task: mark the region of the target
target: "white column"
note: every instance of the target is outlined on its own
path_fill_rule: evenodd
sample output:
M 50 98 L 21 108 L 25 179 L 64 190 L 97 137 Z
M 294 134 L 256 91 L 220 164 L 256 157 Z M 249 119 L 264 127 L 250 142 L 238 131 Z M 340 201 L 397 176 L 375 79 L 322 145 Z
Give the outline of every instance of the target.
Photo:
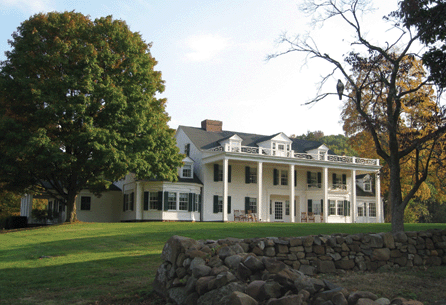
M 324 222 L 328 223 L 328 211 L 329 207 L 328 200 L 328 168 L 326 167 L 324 167 L 322 177 L 323 175 L 323 187 L 324 199 L 323 218 Z
M 263 184 L 262 186 L 263 180 L 263 162 L 258 162 L 257 171 L 257 176 L 258 182 L 257 180 L 258 186 L 258 200 L 257 198 L 258 204 L 258 219 L 263 221 L 266 219 L 263 214 L 264 213 L 263 208 Z M 266 213 L 265 217 L 267 215 Z
M 375 174 L 375 187 L 376 205 L 377 213 L 376 217 L 378 223 L 379 222 L 383 223 L 384 221 L 384 217 L 383 208 L 381 200 L 380 191 L 380 175 L 378 170 Z
M 290 174 L 290 180 L 289 178 L 290 184 L 290 218 L 292 223 L 296 222 L 295 221 L 294 205 L 295 195 L 295 186 L 294 188 L 295 180 L 294 171 L 295 167 L 293 163 L 289 166 Z
M 352 223 L 355 223 L 356 221 L 356 209 L 357 211 L 356 204 L 357 206 L 356 197 L 356 170 L 352 170 L 351 175 L 352 175 L 352 179 L 351 188 L 352 186 L 351 195 L 351 215 Z
M 135 207 L 136 220 L 142 220 L 143 208 L 143 203 L 141 191 L 141 187 L 140 182 L 136 182 L 136 190 L 135 194 L 136 198 L 135 203 L 136 209 Z
M 223 161 L 223 205 L 222 214 L 223 212 L 222 220 L 225 222 L 229 221 L 228 220 L 228 159 L 225 158 Z

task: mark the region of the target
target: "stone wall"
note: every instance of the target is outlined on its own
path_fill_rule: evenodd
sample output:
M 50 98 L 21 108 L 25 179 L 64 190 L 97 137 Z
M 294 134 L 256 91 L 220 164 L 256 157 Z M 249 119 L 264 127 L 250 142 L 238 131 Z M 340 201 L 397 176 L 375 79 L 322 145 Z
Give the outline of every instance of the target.
M 380 300 L 368 292 L 349 293 L 341 287 L 337 287 L 326 281 L 309 277 L 316 273 L 338 273 L 347 270 L 373 271 L 378 269 L 427 265 L 446 265 L 446 230 L 430 230 L 421 232 L 402 232 L 394 235 L 390 233 L 346 235 L 340 234 L 282 238 L 270 237 L 266 238 L 207 240 L 197 241 L 189 238 L 174 236 L 165 244 L 162 254 L 163 263 L 159 268 L 154 283 L 154 289 L 172 302 L 178 304 L 348 304 L 390 304 L 385 300 Z

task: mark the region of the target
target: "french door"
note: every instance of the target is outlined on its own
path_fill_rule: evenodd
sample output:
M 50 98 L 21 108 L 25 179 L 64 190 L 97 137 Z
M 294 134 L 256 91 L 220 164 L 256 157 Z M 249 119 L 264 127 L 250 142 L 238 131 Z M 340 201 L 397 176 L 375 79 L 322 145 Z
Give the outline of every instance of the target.
M 274 215 L 275 221 L 283 221 L 283 202 L 281 201 L 275 201 L 274 204 Z

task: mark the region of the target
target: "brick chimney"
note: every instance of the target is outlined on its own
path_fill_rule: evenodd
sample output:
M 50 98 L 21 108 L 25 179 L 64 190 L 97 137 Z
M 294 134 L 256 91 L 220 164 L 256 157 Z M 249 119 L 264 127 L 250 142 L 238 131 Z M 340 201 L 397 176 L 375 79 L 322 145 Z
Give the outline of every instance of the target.
M 222 121 L 212 120 L 208 120 L 208 119 L 201 122 L 201 128 L 205 130 L 205 131 L 216 132 L 221 132 L 222 130 Z

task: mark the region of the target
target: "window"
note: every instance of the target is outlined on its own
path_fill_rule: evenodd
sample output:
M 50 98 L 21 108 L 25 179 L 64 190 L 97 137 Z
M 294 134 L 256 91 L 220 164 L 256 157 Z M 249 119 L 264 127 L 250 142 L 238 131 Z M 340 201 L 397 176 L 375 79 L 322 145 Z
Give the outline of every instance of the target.
M 150 192 L 149 199 L 149 208 L 152 209 L 158 209 L 158 200 L 159 200 L 158 196 L 159 196 L 157 192 Z
M 282 170 L 281 173 L 281 185 L 288 185 L 288 171 L 284 170 Z
M 87 196 L 82 196 L 81 199 L 81 205 L 80 210 L 88 211 L 91 210 L 91 197 Z
M 247 210 L 251 210 L 252 213 L 257 213 L 257 198 L 249 198 L 249 209 Z
M 363 217 L 364 215 L 364 207 L 362 206 L 358 206 L 357 211 L 357 216 L 359 217 Z
M 218 164 L 214 164 L 214 182 L 223 181 L 223 168 L 222 166 Z M 229 184 L 231 181 L 231 174 L 232 170 L 231 169 L 231 165 L 228 165 L 228 177 L 227 177 Z
M 195 194 L 195 204 L 193 210 L 194 211 L 199 211 L 200 209 L 199 205 L 200 203 L 200 196 L 202 195 L 198 194 Z
M 174 210 L 178 209 L 176 207 L 176 197 L 177 197 L 175 192 L 168 192 L 168 210 Z
M 190 143 L 189 143 L 185 145 L 184 150 L 184 154 L 189 157 L 190 155 Z
M 179 210 L 188 210 L 188 193 L 180 193 L 179 196 Z
M 215 212 L 219 213 L 223 212 L 223 197 L 221 196 L 216 196 L 218 197 L 217 206 L 217 211 Z
M 329 200 L 329 215 L 336 215 L 336 201 L 334 200 Z
M 189 163 L 189 165 L 184 165 L 182 168 L 182 177 L 185 178 L 192 178 L 192 167 Z
M 372 217 L 376 217 L 376 203 L 369 203 L 369 216 Z
M 371 190 L 371 180 L 369 179 L 364 179 L 363 186 L 364 184 L 364 191 L 370 192 Z
M 309 172 L 308 170 L 307 175 L 307 187 L 310 188 L 321 188 L 322 186 L 322 174 L 319 172 Z
M 340 200 L 338 200 L 337 203 L 337 215 L 342 216 L 344 215 L 344 201 Z
M 346 174 L 338 175 L 334 173 L 333 174 L 333 189 L 347 190 L 347 185 L 346 187 L 347 181 L 346 182 L 347 177 Z
M 273 174 L 273 184 L 276 185 L 288 185 L 288 171 L 286 170 L 282 170 L 274 169 Z
M 286 215 L 290 215 L 290 203 L 287 199 L 285 202 L 285 213 Z
M 246 168 L 245 166 L 245 183 L 249 184 L 250 183 L 257 183 L 257 168 L 252 168 L 247 166 Z

